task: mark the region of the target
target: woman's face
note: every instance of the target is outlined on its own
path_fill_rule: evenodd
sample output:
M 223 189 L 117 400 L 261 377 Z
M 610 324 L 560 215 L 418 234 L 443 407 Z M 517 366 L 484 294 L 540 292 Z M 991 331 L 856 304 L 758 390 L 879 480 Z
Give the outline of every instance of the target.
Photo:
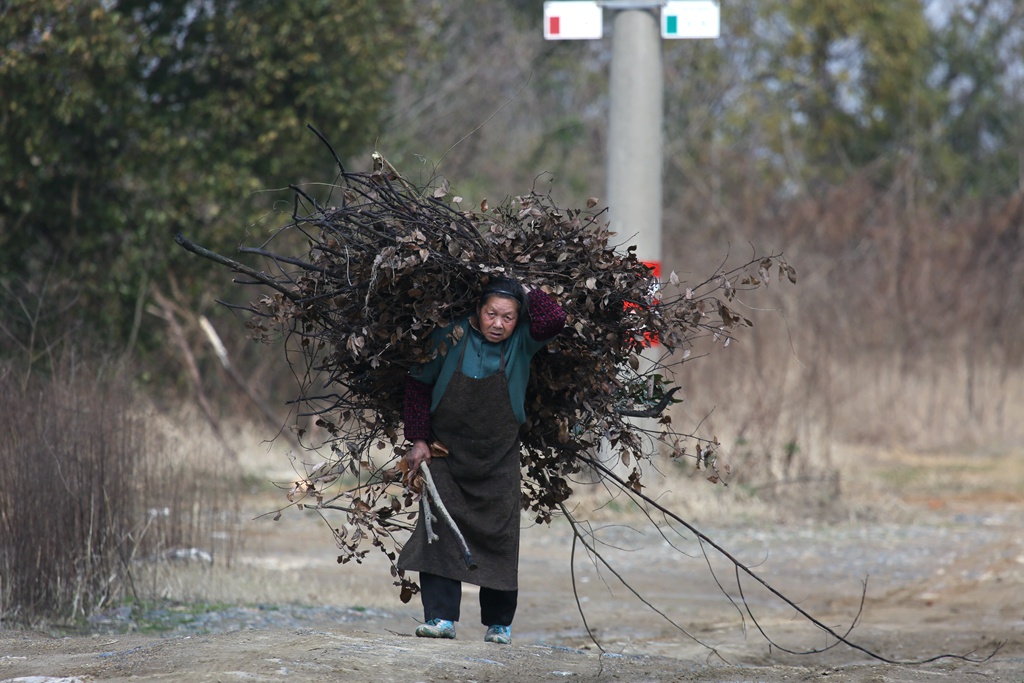
M 518 304 L 515 300 L 501 296 L 491 296 L 478 308 L 478 318 L 480 330 L 489 342 L 499 342 L 508 338 L 514 330 L 518 320 Z

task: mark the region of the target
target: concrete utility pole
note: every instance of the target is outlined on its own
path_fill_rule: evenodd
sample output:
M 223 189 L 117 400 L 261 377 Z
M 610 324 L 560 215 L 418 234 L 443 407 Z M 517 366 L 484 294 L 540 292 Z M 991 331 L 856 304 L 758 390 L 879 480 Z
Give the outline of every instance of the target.
M 544 37 L 549 40 L 597 40 L 603 38 L 603 10 L 614 12 L 612 61 L 609 87 L 610 101 L 607 167 L 607 194 L 610 228 L 620 236 L 624 245 L 636 244 L 638 259 L 654 266 L 656 276 L 660 276 L 662 223 L 663 123 L 664 89 L 662 39 L 695 39 L 718 38 L 720 28 L 720 8 L 717 0 L 549 0 L 544 3 Z
M 663 125 L 664 88 L 662 48 L 658 11 L 661 7 L 648 2 L 644 7 L 621 7 L 614 15 L 612 33 L 612 60 L 609 85 L 610 102 L 607 165 L 607 190 L 610 230 L 627 244 L 635 244 L 637 259 L 655 267 L 655 276 L 659 278 L 662 257 Z M 656 344 L 640 353 L 640 374 L 649 373 L 663 353 Z M 631 468 L 615 458 L 609 444 L 603 444 L 601 457 L 610 462 L 620 475 L 626 476 Z M 632 418 L 631 422 L 643 429 L 657 432 L 657 420 Z
M 607 165 L 607 193 L 610 229 L 618 235 L 621 246 L 636 245 L 636 257 L 654 268 L 655 277 L 660 279 L 662 254 L 663 132 L 664 87 L 662 38 L 714 38 L 719 33 L 719 6 L 717 0 L 576 0 L 545 2 L 544 31 L 548 40 L 593 40 L 603 38 L 602 9 L 615 12 L 612 32 L 613 48 L 609 87 L 610 100 Z M 662 353 L 656 342 L 641 354 L 639 375 L 648 373 Z M 656 420 L 636 420 L 647 429 L 657 432 Z M 609 444 L 603 440 L 601 458 L 606 461 L 611 457 Z M 630 469 L 616 460 L 615 468 L 624 475 Z
M 637 259 L 660 267 L 662 252 L 663 128 L 664 89 L 662 49 L 658 12 L 660 3 L 603 3 L 605 8 L 616 9 L 612 34 L 613 48 L 610 81 L 609 135 L 607 165 L 607 192 L 610 226 L 627 244 L 637 244 Z

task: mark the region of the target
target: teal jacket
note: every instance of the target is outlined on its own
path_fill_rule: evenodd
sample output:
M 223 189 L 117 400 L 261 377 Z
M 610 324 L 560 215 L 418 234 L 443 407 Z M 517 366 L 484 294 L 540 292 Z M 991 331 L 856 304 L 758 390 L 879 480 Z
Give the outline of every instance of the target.
M 531 359 L 543 346 L 560 333 L 565 323 L 566 313 L 550 296 L 540 290 L 533 290 L 528 293 L 530 315 L 528 324 L 519 324 L 507 339 L 499 343 L 490 342 L 471 325 L 468 317 L 433 333 L 432 338 L 434 346 L 439 352 L 431 361 L 415 367 L 408 374 L 405 388 L 404 407 L 405 436 L 410 440 L 429 438 L 431 413 L 436 409 L 457 367 L 464 348 L 462 372 L 472 378 L 483 378 L 498 371 L 503 351 L 512 410 L 520 425 L 525 421 L 525 395 L 529 377 Z M 453 345 L 449 336 L 456 325 L 464 330 L 461 339 Z
M 430 412 L 434 412 L 457 368 L 462 350 L 466 346 L 463 358 L 462 372 L 470 378 L 478 379 L 489 376 L 498 371 L 503 350 L 505 355 L 505 368 L 512 408 L 519 423 L 525 422 L 525 395 L 529 377 L 531 359 L 549 340 L 536 340 L 531 337 L 528 325 L 519 325 L 507 339 L 499 343 L 489 341 L 465 319 L 455 323 L 464 330 L 461 340 L 443 355 L 439 354 L 432 360 L 413 369 L 409 375 L 423 384 L 432 385 Z M 454 326 L 435 332 L 434 343 L 437 349 L 444 340 L 450 346 L 449 334 Z

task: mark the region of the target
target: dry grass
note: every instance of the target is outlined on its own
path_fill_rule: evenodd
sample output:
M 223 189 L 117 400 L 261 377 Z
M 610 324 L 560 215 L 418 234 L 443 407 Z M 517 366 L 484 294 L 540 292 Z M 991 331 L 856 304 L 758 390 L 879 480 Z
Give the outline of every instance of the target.
M 123 369 L 108 363 L 87 365 L 72 359 L 54 364 L 53 374 L 19 377 L 10 366 L 0 376 L 0 574 L 0 619 L 6 623 L 75 622 L 130 595 L 144 600 L 146 588 L 134 580 L 139 562 L 160 561 L 184 552 L 213 561 L 229 561 L 233 547 L 233 487 L 223 478 L 223 463 L 206 447 L 200 431 L 182 440 L 133 388 Z
M 800 275 L 797 287 L 773 286 L 746 299 L 740 312 L 753 320 L 756 327 L 737 343 L 686 364 L 677 378 L 686 399 L 673 417 L 687 428 L 694 423 L 723 442 L 722 457 L 733 463 L 736 484 L 753 489 L 757 496 L 790 504 L 796 499 L 814 509 L 820 500 L 843 501 L 852 495 L 843 459 L 851 447 L 880 452 L 1004 453 L 1024 438 L 1024 425 L 1013 417 L 1024 412 L 1024 288 L 1024 195 L 986 204 L 961 203 L 955 210 L 913 195 L 914 180 L 900 177 L 881 187 L 869 170 L 818 196 L 779 201 L 768 188 L 733 188 L 745 203 L 725 211 L 697 202 L 677 214 L 706 217 L 705 231 L 680 239 L 668 236 L 663 268 L 699 278 L 695 264 L 716 263 L 730 250 L 741 260 L 748 241 L 760 250 L 781 250 Z

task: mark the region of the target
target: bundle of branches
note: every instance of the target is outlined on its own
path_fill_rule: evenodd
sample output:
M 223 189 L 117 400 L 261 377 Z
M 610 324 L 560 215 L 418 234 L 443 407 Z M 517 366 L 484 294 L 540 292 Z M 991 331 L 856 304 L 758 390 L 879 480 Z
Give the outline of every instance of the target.
M 568 519 L 577 542 L 653 610 L 687 633 L 625 582 L 596 548 L 596 541 L 567 507 L 570 477 L 584 469 L 600 483 L 636 502 L 647 515 L 661 514 L 670 529 L 677 524 L 733 564 L 742 597 L 741 576 L 747 576 L 834 639 L 803 654 L 816 653 L 842 643 L 883 661 L 895 662 L 861 646 L 809 614 L 700 531 L 642 491 L 642 467 L 656 452 L 693 458 L 699 468 L 711 468 L 710 481 L 721 481 L 713 439 L 675 432 L 664 410 L 675 399 L 672 381 L 700 338 L 727 345 L 737 330 L 753 324 L 734 310 L 736 293 L 768 284 L 771 274 L 795 282 L 795 272 L 780 255 L 756 256 L 735 269 L 718 268 L 701 281 L 687 286 L 673 272 L 663 284 L 631 248 L 617 249 L 595 199 L 584 209 L 563 209 L 537 191 L 509 198 L 493 209 L 485 202 L 468 210 L 443 179 L 417 188 L 377 154 L 372 172 L 348 173 L 335 156 L 341 175 L 323 202 L 295 186 L 291 218 L 263 245 L 239 249 L 264 258 L 269 266 L 261 271 L 177 236 L 182 247 L 247 276 L 239 282 L 267 287 L 268 293 L 244 308 L 253 314 L 248 327 L 258 340 L 282 333 L 300 353 L 288 359 L 305 383 L 295 403 L 329 433 L 330 455 L 318 463 L 303 463 L 287 495 L 290 505 L 312 508 L 329 527 L 341 552 L 338 562 L 361 561 L 374 545 L 386 554 L 405 601 L 419 588 L 395 566 L 398 546 L 415 519 L 414 492 L 402 484 L 401 391 L 407 371 L 454 344 L 451 322 L 471 312 L 482 288 L 495 275 L 510 276 L 552 294 L 568 314 L 567 330 L 535 357 L 527 399 L 527 422 L 522 432 L 523 502 L 543 523 L 557 512 Z M 741 597 L 758 630 L 777 648 L 797 654 L 771 640 Z M 943 654 L 919 662 L 947 658 L 984 661 L 970 656 Z M 342 511 L 346 524 L 338 524 L 327 517 L 327 511 Z M 374 448 L 386 457 L 371 457 Z
M 361 541 L 369 539 L 394 561 L 395 531 L 408 528 L 414 516 L 411 492 L 397 488 L 403 382 L 407 371 L 457 341 L 431 334 L 472 311 L 479 292 L 491 276 L 509 276 L 550 293 L 567 312 L 567 330 L 536 357 L 527 396 L 527 421 L 522 433 L 523 505 L 545 522 L 573 492 L 568 479 L 606 443 L 612 456 L 631 469 L 627 486 L 640 490 L 643 460 L 667 448 L 676 457 L 691 457 L 719 481 L 713 441 L 674 432 L 664 408 L 675 400 L 671 369 L 689 358 L 695 340 L 709 335 L 727 344 L 736 330 L 752 323 L 730 307 L 737 291 L 767 284 L 771 272 L 795 282 L 795 271 L 778 255 L 755 257 L 736 269 L 716 272 L 688 287 L 673 272 L 664 286 L 631 247 L 618 248 L 595 199 L 588 200 L 586 209 L 561 209 L 547 196 L 534 192 L 467 209 L 443 179 L 418 188 L 375 153 L 373 171 L 341 173 L 329 196 L 321 201 L 295 186 L 292 216 L 264 245 L 239 249 L 266 259 L 268 267 L 261 271 L 205 249 L 178 235 L 180 245 L 248 276 L 240 282 L 268 287 L 270 291 L 250 306 L 252 334 L 261 340 L 282 333 L 294 341 L 304 365 L 297 374 L 306 379 L 299 414 L 315 418 L 330 434 L 331 454 L 321 463 L 306 466 L 288 496 L 293 503 L 346 511 L 348 528 L 331 527 L 342 553 L 338 561 L 361 560 L 367 551 Z M 640 359 L 654 340 L 661 346 L 654 361 Z M 391 456 L 382 464 L 370 455 L 374 448 Z M 336 485 L 347 476 L 348 487 Z

